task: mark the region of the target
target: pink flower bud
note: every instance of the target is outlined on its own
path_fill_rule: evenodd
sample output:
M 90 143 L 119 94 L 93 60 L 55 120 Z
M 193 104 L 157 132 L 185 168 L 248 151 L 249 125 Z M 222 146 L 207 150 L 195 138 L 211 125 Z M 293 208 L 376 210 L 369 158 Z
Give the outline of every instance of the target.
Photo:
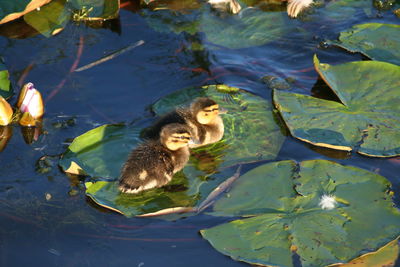
M 39 91 L 35 89 L 33 83 L 26 83 L 28 84 L 24 85 L 19 96 L 18 103 L 17 101 L 17 106 L 23 114 L 24 113 L 29 113 L 29 114 L 33 119 L 37 119 L 42 117 L 44 112 L 44 107 L 42 97 Z

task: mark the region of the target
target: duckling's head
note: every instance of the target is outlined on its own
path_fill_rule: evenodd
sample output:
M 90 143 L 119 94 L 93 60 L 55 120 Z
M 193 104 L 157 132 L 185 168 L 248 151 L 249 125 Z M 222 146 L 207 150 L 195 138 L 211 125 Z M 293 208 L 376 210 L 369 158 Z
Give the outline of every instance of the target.
M 160 139 L 161 143 L 169 149 L 174 151 L 184 147 L 189 145 L 188 144 L 191 140 L 190 128 L 186 125 L 177 123 L 173 123 L 167 125 L 162 128 L 160 135 Z
M 191 105 L 191 111 L 194 116 L 195 116 L 197 121 L 201 124 L 212 124 L 219 114 L 219 105 L 213 100 L 209 98 L 205 97 L 200 97 L 195 100 Z

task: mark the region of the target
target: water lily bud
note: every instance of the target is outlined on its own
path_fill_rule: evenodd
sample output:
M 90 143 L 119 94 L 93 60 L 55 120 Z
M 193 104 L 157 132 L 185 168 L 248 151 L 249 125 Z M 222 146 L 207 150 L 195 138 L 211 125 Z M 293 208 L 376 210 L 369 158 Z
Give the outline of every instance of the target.
M 7 101 L 2 97 L 0 95 L 0 125 L 4 126 L 9 124 L 10 123 L 12 119 L 13 111 L 11 107 Z
M 28 112 L 33 119 L 37 119 L 43 116 L 44 111 L 44 107 L 42 97 L 39 91 L 35 89 L 33 83 L 28 83 L 23 86 L 18 99 L 17 106 L 21 111 L 23 113 L 24 113 Z
M 36 122 L 37 120 L 28 112 L 24 112 L 22 116 L 19 121 L 19 124 L 23 126 L 31 127 L 36 126 Z

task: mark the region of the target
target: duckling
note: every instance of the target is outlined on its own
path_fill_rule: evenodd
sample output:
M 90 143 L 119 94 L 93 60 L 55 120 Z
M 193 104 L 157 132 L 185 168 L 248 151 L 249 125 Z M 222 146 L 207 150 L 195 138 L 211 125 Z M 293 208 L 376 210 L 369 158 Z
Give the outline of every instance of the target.
M 125 193 L 138 193 L 150 189 L 164 186 L 172 180 L 174 174 L 182 169 L 189 159 L 190 154 L 188 144 L 191 139 L 190 133 L 191 129 L 186 125 L 177 123 L 172 123 L 163 127 L 158 140 L 147 140 L 131 152 L 122 168 L 119 183 L 119 190 Z
M 208 3 L 215 8 L 221 10 L 235 14 L 239 13 L 242 9 L 238 1 L 236 0 L 208 0 Z M 302 11 L 308 7 L 313 3 L 313 0 L 279 0 L 282 2 L 288 2 L 287 9 L 288 16 L 291 17 L 295 18 Z
M 180 123 L 188 125 L 191 130 L 191 136 L 194 141 L 189 144 L 189 148 L 193 148 L 217 142 L 217 141 L 221 140 L 224 134 L 224 126 L 222 118 L 220 116 L 220 109 L 218 104 L 212 99 L 205 97 L 199 97 L 194 100 L 188 108 L 178 108 L 162 117 L 152 126 L 148 129 L 144 131 L 143 137 L 150 139 L 158 139 L 160 130 L 163 126 L 172 123 Z

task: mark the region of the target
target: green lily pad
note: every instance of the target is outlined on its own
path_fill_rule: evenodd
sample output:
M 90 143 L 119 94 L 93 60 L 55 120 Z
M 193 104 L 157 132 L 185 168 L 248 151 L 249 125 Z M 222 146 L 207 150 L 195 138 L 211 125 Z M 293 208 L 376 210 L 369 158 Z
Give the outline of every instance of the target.
M 243 218 L 200 231 L 201 233 L 218 251 L 235 259 L 254 264 L 270 266 L 294 266 L 292 255 L 297 254 L 303 266 L 324 266 L 336 263 L 347 262 L 369 251 L 374 251 L 398 237 L 400 233 L 400 212 L 393 204 L 390 190 L 390 182 L 382 176 L 355 167 L 345 166 L 327 160 L 313 160 L 298 163 L 289 160 L 264 164 L 242 175 L 233 185 L 229 193 L 215 203 L 213 214 L 227 216 L 242 216 Z M 331 200 L 322 202 L 325 197 Z
M 10 98 L 12 96 L 13 92 L 9 78 L 9 73 L 2 61 L 0 59 L 0 96 L 6 99 Z
M 328 266 L 330 267 L 356 267 L 377 266 L 395 266 L 395 262 L 399 255 L 399 249 L 398 238 L 397 238 L 376 251 L 365 254 L 345 264 L 336 264 Z
M 52 0 L 15 0 L 13 1 L 3 1 L 1 2 L 0 13 L 0 24 L 6 23 L 13 20 L 18 18 L 31 11 L 41 7 L 41 6 L 46 4 Z
M 54 0 L 37 10 L 32 11 L 25 15 L 24 16 L 25 22 L 31 26 L 36 30 L 45 36 L 49 37 L 57 33 L 64 28 L 70 19 L 70 15 L 69 11 L 65 8 L 66 0 Z
M 264 12 L 258 9 L 250 9 L 243 12 L 239 15 L 219 16 L 205 7 L 200 9 L 192 11 L 188 14 L 181 14 L 168 10 L 147 11 L 142 13 L 150 26 L 154 29 L 161 32 L 166 32 L 171 31 L 177 34 L 183 31 L 192 34 L 199 32 L 204 33 L 208 41 L 219 46 L 223 46 L 233 49 L 244 48 L 254 46 L 260 46 L 276 40 L 280 38 L 285 34 L 297 29 L 298 22 L 291 20 L 287 15 L 286 10 L 281 12 Z
M 266 12 L 256 9 L 250 9 L 241 13 L 241 15 L 221 17 L 208 13 L 204 13 L 201 18 L 200 31 L 205 33 L 207 40 L 212 43 L 232 49 L 236 49 L 254 46 L 260 46 L 276 40 L 280 38 L 287 33 L 296 30 L 296 25 L 297 23 L 290 20 L 285 10 L 284 12 Z
M 218 159 L 220 168 L 236 164 L 275 159 L 284 140 L 284 136 L 274 119 L 271 104 L 262 98 L 237 88 L 224 85 L 210 85 L 199 88 L 194 87 L 177 91 L 157 101 L 152 107 L 154 112 L 158 115 L 162 115 L 178 106 L 187 105 L 196 97 L 205 96 L 209 97 L 216 101 L 222 107 L 227 110 L 227 114 L 222 114 L 225 130 L 223 139 L 219 142 L 200 148 L 194 149 L 195 157 L 197 153 L 206 153 L 212 155 Z
M 140 129 L 136 127 L 130 127 L 118 124 L 116 125 L 103 125 L 87 132 L 75 138 L 73 142 L 63 155 L 59 163 L 63 170 L 67 172 L 76 174 L 87 175 L 94 177 L 113 178 L 118 178 L 122 166 L 132 148 L 140 141 L 139 134 Z
M 389 62 L 395 64 L 400 65 L 400 35 L 398 34 L 400 31 L 400 25 L 376 23 L 367 23 L 353 26 L 351 29 L 341 32 L 339 38 L 339 42 L 331 42 L 335 45 L 343 48 L 351 52 L 359 52 L 374 60 Z
M 316 56 L 314 62 L 316 70 L 337 96 L 342 103 L 320 99 L 309 96 L 274 90 L 274 103 L 281 114 L 292 135 L 299 139 L 314 145 L 349 151 L 354 150 L 364 155 L 379 157 L 389 157 L 400 155 L 400 104 L 400 67 L 386 62 L 370 61 L 351 62 L 334 66 L 320 63 Z
M 61 31 L 71 19 L 78 22 L 80 21 L 103 20 L 112 19 L 118 17 L 119 7 L 119 0 L 89 0 L 91 1 L 83 0 L 75 0 L 71 1 L 61 0 L 54 0 L 37 10 L 32 11 L 24 15 L 24 21 L 45 36 L 49 37 Z
M 173 180 L 168 185 L 161 188 L 153 189 L 140 194 L 124 194 L 119 192 L 117 180 L 122 166 L 131 150 L 140 142 L 139 133 L 141 129 L 136 126 L 114 125 L 103 125 L 75 138 L 58 163 L 65 172 L 74 174 L 87 175 L 99 180 L 86 183 L 86 194 L 99 205 L 123 214 L 129 217 L 145 215 L 147 216 L 168 213 L 195 211 L 211 192 L 232 175 L 233 170 L 229 169 L 216 173 L 216 171 L 210 174 L 204 171 L 191 161 L 183 170 L 175 175 Z

